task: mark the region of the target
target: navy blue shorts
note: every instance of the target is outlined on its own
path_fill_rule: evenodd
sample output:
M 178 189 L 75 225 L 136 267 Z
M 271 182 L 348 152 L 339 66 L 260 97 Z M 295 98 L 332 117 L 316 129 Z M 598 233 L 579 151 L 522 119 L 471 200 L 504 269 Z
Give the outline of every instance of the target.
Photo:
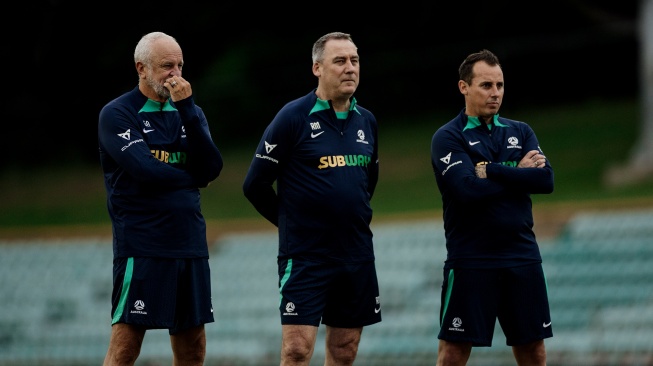
M 210 272 L 208 258 L 180 259 L 152 258 L 117 258 L 113 262 L 112 324 L 123 323 L 145 327 L 147 329 L 169 329 L 169 334 L 174 334 L 189 328 L 214 321 L 211 294 Z
M 441 295 L 440 322 L 441 326 L 438 339 L 454 342 L 471 342 L 473 346 L 489 347 L 492 343 L 495 324 L 497 319 L 506 337 L 506 344 L 510 346 L 526 344 L 553 336 L 551 322 L 546 280 L 540 263 L 518 267 L 493 269 L 445 269 Z
M 325 325 L 341 328 L 357 328 L 380 322 L 381 318 L 381 308 L 376 270 L 374 262 L 351 264 L 318 263 L 301 259 L 279 259 L 278 264 L 280 296 L 280 309 L 281 325 L 308 325 L 319 326 L 320 321 Z

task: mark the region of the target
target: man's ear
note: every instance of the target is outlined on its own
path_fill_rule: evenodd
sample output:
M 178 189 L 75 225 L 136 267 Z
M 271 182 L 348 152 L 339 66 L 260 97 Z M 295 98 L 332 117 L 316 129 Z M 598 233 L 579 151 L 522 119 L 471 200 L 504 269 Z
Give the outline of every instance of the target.
M 145 72 L 145 64 L 139 61 L 140 62 L 136 62 L 135 67 L 137 72 L 139 76 L 139 78 L 145 78 L 146 73 Z
M 460 93 L 466 96 L 468 93 L 468 84 L 463 80 L 459 80 L 458 85 Z
M 318 62 L 314 62 L 312 67 L 312 71 L 313 73 L 316 77 L 320 77 L 321 75 L 321 69 L 320 71 L 321 64 Z

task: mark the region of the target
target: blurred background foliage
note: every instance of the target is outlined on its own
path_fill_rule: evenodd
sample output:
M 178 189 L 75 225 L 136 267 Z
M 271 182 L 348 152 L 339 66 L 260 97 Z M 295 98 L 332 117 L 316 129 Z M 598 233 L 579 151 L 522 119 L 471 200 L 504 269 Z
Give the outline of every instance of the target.
M 430 139 L 434 131 L 458 113 L 464 102 L 456 87 L 458 65 L 467 54 L 487 47 L 500 57 L 507 86 L 501 115 L 531 123 L 556 172 L 556 190 L 553 195 L 534 198 L 541 201 L 653 195 L 649 183 L 613 189 L 602 184 L 602 173 L 608 166 L 625 162 L 640 129 L 639 53 L 637 29 L 638 2 L 570 0 L 537 4 L 502 1 L 475 4 L 453 3 L 411 2 L 390 8 L 358 4 L 304 5 L 298 8 L 289 5 L 206 2 L 160 3 L 131 2 L 128 7 L 110 3 L 91 9 L 69 1 L 52 1 L 21 4 L 15 15 L 20 27 L 8 39 L 10 55 L 21 68 L 7 72 L 10 94 L 4 99 L 3 150 L 6 156 L 0 160 L 0 227 L 108 222 L 97 150 L 97 119 L 100 109 L 110 100 L 138 85 L 133 62 L 133 48 L 144 33 L 161 30 L 178 38 L 185 55 L 184 77 L 192 83 L 196 103 L 206 111 L 214 139 L 226 158 L 222 176 L 203 192 L 203 210 L 208 219 L 259 217 L 242 196 L 240 185 L 262 130 L 285 103 L 310 91 L 318 84 L 311 72 L 311 46 L 318 37 L 333 30 L 351 33 L 361 56 L 361 83 L 355 96 L 361 105 L 371 110 L 379 121 L 381 137 L 381 179 L 374 202 L 377 214 L 439 209 L 440 199 L 430 167 Z

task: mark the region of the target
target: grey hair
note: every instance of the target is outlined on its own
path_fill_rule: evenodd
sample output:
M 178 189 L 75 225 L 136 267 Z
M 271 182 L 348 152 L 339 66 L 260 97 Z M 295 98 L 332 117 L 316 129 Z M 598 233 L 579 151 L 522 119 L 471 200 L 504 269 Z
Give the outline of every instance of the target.
M 318 39 L 314 44 L 312 50 L 312 59 L 313 63 L 323 61 L 323 57 L 325 48 L 325 44 L 330 40 L 336 39 L 337 40 L 347 40 L 354 43 L 352 39 L 350 34 L 341 32 L 332 32 L 327 34 L 326 34 Z
M 150 63 L 152 54 L 152 44 L 159 39 L 166 38 L 177 42 L 175 38 L 165 33 L 161 32 L 151 32 L 143 36 L 138 43 L 135 48 L 134 55 L 134 62 L 141 62 L 147 65 Z

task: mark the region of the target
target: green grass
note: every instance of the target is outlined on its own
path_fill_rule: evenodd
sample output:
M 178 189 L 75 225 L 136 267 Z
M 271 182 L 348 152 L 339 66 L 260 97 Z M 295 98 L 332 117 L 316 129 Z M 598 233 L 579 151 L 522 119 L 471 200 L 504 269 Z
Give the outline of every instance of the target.
M 602 182 L 607 167 L 625 163 L 637 138 L 641 123 L 638 102 L 631 100 L 605 102 L 588 102 L 581 105 L 550 107 L 537 109 L 504 111 L 506 117 L 527 122 L 534 128 L 543 149 L 555 171 L 555 192 L 550 195 L 535 195 L 534 202 L 589 201 L 644 197 L 653 198 L 653 186 L 651 182 L 611 189 Z M 0 228 L 52 225 L 103 224 L 108 223 L 102 174 L 99 166 L 49 166 L 37 169 L 4 171 L 0 173 Z M 387 120 L 380 116 L 380 181 L 372 203 L 377 217 L 441 209 L 441 202 L 430 164 L 430 141 L 435 130 L 455 115 L 456 109 L 446 113 L 437 112 L 408 120 Z M 202 191 L 203 213 L 208 220 L 261 218 L 242 194 L 241 186 L 256 143 L 248 143 L 236 149 L 222 150 L 226 165 L 219 179 Z

